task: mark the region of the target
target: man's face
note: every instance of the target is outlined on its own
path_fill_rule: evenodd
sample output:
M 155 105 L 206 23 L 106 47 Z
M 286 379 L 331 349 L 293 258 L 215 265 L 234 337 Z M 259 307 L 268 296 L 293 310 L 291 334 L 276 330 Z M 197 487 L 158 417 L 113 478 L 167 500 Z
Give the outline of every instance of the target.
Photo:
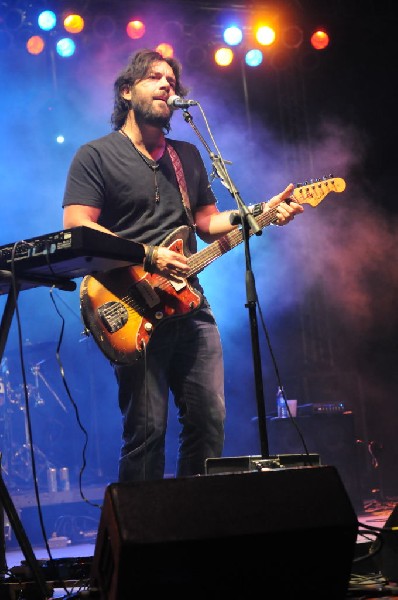
M 140 122 L 160 127 L 165 127 L 171 118 L 172 110 L 167 104 L 167 100 L 171 95 L 175 95 L 175 88 L 176 84 L 174 72 L 166 62 L 160 61 L 152 64 L 144 78 L 135 83 L 131 90 L 131 105 L 138 123 Z

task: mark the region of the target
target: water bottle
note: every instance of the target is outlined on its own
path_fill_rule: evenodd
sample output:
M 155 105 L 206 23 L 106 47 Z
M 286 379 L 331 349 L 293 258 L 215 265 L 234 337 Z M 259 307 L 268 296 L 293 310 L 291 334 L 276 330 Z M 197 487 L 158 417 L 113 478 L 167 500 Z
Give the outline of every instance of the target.
M 278 387 L 276 396 L 277 414 L 278 418 L 288 418 L 288 412 L 286 403 L 284 397 L 283 392 L 281 387 Z

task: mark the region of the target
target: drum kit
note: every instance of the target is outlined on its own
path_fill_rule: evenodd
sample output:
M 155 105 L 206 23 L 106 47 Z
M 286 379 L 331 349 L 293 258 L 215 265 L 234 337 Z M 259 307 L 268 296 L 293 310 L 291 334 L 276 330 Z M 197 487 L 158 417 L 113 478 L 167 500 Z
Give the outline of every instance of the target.
M 54 427 L 53 419 L 55 404 L 58 411 L 67 412 L 66 407 L 43 372 L 46 359 L 37 360 L 38 345 L 32 347 L 35 353 L 28 350 L 26 364 L 26 376 L 23 383 L 15 377 L 15 373 L 11 366 L 12 362 L 9 356 L 4 356 L 0 364 L 0 446 L 2 474 L 9 488 L 22 489 L 32 483 L 32 450 L 34 455 L 37 479 L 45 481 L 49 469 L 54 466 L 52 462 L 53 449 L 50 442 L 56 438 L 56 430 L 51 436 L 51 431 Z

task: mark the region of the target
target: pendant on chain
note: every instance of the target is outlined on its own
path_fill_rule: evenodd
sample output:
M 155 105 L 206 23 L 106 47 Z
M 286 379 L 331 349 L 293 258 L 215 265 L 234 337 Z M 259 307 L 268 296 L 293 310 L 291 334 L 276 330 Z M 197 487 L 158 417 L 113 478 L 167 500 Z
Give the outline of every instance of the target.
M 159 203 L 160 199 L 160 193 L 157 178 L 157 172 L 159 168 L 159 165 L 157 164 L 152 166 L 151 167 L 154 173 L 155 181 L 155 202 L 158 203 Z
M 140 152 L 131 139 L 123 129 L 119 129 L 119 131 L 122 135 L 128 139 L 131 145 L 134 150 L 141 158 L 146 165 L 152 170 L 154 174 L 155 184 L 155 202 L 158 203 L 160 202 L 160 192 L 157 177 L 157 172 L 159 168 L 159 164 L 151 164 L 145 156 Z

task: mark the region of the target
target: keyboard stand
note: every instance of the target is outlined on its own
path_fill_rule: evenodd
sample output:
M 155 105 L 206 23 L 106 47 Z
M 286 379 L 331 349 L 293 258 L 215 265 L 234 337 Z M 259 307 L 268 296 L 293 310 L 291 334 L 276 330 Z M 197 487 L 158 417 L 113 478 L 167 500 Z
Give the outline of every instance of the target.
M 0 522 L 0 578 L 7 573 L 6 548 L 4 526 L 4 510 L 7 515 L 12 528 L 32 574 L 34 580 L 43 600 L 52 597 L 52 591 L 48 587 L 43 573 L 35 556 L 31 545 L 3 479 L 1 471 L 1 450 L 0 453 L 0 511 L 1 515 Z M 33 281 L 39 285 L 49 286 L 68 291 L 74 291 L 77 287 L 75 282 L 64 277 L 60 278 L 55 277 L 51 282 L 49 278 L 32 275 L 19 275 L 17 280 L 13 280 L 12 272 L 0 270 L 0 283 L 5 281 L 9 289 L 7 299 L 0 326 L 0 364 L 2 359 L 21 287 L 22 281 Z

